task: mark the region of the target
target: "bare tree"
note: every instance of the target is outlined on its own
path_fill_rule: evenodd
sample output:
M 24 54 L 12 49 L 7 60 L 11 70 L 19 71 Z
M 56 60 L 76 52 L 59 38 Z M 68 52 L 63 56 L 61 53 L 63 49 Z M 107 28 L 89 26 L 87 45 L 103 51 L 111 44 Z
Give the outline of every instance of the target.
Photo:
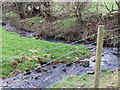
M 18 13 L 20 18 L 23 19 L 25 19 L 25 14 L 23 8 L 24 3 L 22 2 L 13 2 L 13 3 L 16 8 L 17 13 Z
M 108 12 L 111 13 L 115 11 L 119 11 L 115 9 L 114 8 L 114 4 L 111 4 L 115 2 L 105 2 L 103 3 L 99 3 L 99 6 L 101 6 L 107 9 Z M 111 6 L 111 8 L 107 5 L 108 4 L 112 5 Z M 117 2 L 116 3 L 117 5 Z
M 120 25 L 120 1 L 118 2 L 116 2 L 116 3 L 118 7 L 118 25 Z
M 21 19 L 28 18 L 29 17 L 33 17 L 37 15 L 40 16 L 44 17 L 46 20 L 51 20 L 52 19 L 51 6 L 51 2 L 13 2 L 13 6 L 15 10 L 19 15 Z
M 82 16 L 82 12 L 86 6 L 88 2 L 75 2 L 75 8 L 74 6 L 75 14 L 76 16 L 78 21 L 81 23 L 83 23 Z

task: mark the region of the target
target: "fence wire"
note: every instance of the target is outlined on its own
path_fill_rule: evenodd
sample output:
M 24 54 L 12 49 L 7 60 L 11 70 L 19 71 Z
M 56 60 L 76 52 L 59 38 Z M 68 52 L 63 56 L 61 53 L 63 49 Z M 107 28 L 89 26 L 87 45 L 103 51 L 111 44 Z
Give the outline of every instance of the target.
M 58 59 L 54 59 L 46 64 L 46 65 L 51 62 L 53 61 L 57 61 L 56 60 L 61 58 L 74 52 L 74 51 L 78 51 L 76 50 L 73 51 L 62 56 L 57 58 Z M 108 39 L 103 39 L 106 40 L 113 39 L 114 38 L 118 38 L 120 36 L 115 36 L 117 37 L 113 37 Z M 91 44 L 91 45 L 96 43 L 97 42 Z M 114 42 L 110 44 L 116 43 Z M 44 64 L 43 66 L 45 66 Z M 117 42 L 118 42 L 118 41 L 117 40 Z M 79 49 L 78 48 L 78 50 L 79 50 Z
M 98 34 L 96 33 L 92 35 L 85 38 L 86 39 L 81 39 L 77 41 L 75 41 L 71 43 L 61 46 L 59 46 L 57 47 L 44 50 L 32 53 L 25 54 L 23 55 L 19 55 L 7 58 L 1 59 L 0 60 L 0 61 L 9 59 L 13 59 L 18 57 L 27 56 L 33 54 L 39 53 L 52 50 L 58 49 L 66 46 L 70 46 L 71 45 L 85 40 Z
M 112 74 L 108 75 L 107 77 L 104 77 L 103 79 L 106 79 L 103 82 L 100 82 L 100 87 L 102 84 L 105 84 L 105 82 L 107 81 L 108 78 L 110 78 L 112 76 Z M 69 88 L 69 86 L 71 85 L 71 83 L 76 83 L 78 81 L 78 79 L 74 80 L 71 83 L 68 83 L 68 85 L 65 87 L 64 88 Z M 85 88 L 91 88 L 94 87 L 94 80 L 96 79 L 94 78 L 93 82 L 89 83 L 88 85 L 90 85 L 93 84 L 93 86 L 90 87 L 85 87 Z M 110 71 L 108 71 L 104 73 L 110 73 Z M 91 77 L 87 77 L 87 79 L 91 79 Z M 107 54 L 108 52 L 105 53 L 104 54 Z M 81 71 L 77 71 L 77 73 Z M 79 83 L 83 83 L 83 82 L 79 82 Z M 99 73 L 99 72 L 96 72 L 96 73 Z M 102 88 L 105 88 L 105 87 L 102 87 Z M 101 55 L 102 56 L 103 54 Z M 99 56 L 100 57 L 100 56 Z M 97 67 L 97 66 L 96 66 Z M 100 71 L 101 72 L 101 71 Z M 77 88 L 77 87 L 76 87 Z
M 113 29 L 108 29 L 105 31 L 113 31 L 120 30 L 120 28 L 117 28 Z
M 50 61 L 45 64 L 41 65 L 41 67 L 43 67 L 51 63 L 52 62 L 53 62 L 66 56 L 73 53 L 74 52 L 79 50 L 83 48 L 78 48 L 80 49 L 77 49 L 65 54 L 65 55 L 59 57 Z M 113 37 L 106 39 L 105 39 L 102 41 L 106 40 L 115 39 L 113 38 L 118 38 L 120 36 L 115 36 L 117 37 Z M 40 67 L 38 67 L 32 70 L 31 71 L 31 72 L 34 71 Z M 96 42 L 92 43 L 90 44 L 92 45 L 98 43 Z M 25 72 L 24 74 L 28 73 L 29 72 Z
M 112 74 L 110 74 L 108 76 L 103 78 L 103 79 L 106 79 L 103 82 L 100 82 L 100 88 L 102 84 L 105 84 L 105 82 L 107 82 L 107 79 L 110 78 L 112 76 Z M 64 88 L 69 88 L 68 86 L 70 86 L 71 85 L 71 83 L 76 83 L 78 81 L 78 79 L 77 80 L 75 80 L 70 83 L 65 87 Z M 89 85 L 92 83 L 93 84 L 93 86 L 89 87 L 89 88 L 94 87 L 94 81 L 90 83 L 89 83 Z M 100 55 L 98 58 L 105 54 L 107 54 L 108 52 L 102 54 L 102 55 Z M 110 71 L 108 71 L 104 73 L 109 73 Z M 88 77 L 89 80 L 91 77 Z M 115 43 L 115 42 L 113 42 L 111 44 Z M 100 65 L 94 66 L 96 67 Z M 96 72 L 96 73 L 99 73 L 99 72 Z M 102 88 L 105 88 L 105 87 L 102 87 Z M 112 37 L 113 40 L 113 37 Z M 116 82 L 116 79 L 115 82 Z M 82 82 L 79 82 L 82 83 Z M 117 81 L 118 82 L 118 80 Z M 105 40 L 105 39 L 104 40 Z M 108 39 L 109 40 L 109 39 Z M 118 67 L 119 68 L 119 67 Z M 78 71 L 79 72 L 79 71 Z M 101 71 L 100 72 L 101 72 Z M 118 77 L 119 78 L 119 77 Z
M 71 43 L 66 45 L 61 46 L 49 49 L 43 50 L 44 51 L 34 52 L 37 53 L 43 52 L 47 51 L 61 48 L 61 47 L 68 46 L 72 44 L 74 44 L 81 41 L 85 40 L 98 34 L 96 33 L 92 35 L 87 37 L 86 39 L 82 39 Z M 64 55 L 50 61 L 45 64 L 44 63 L 41 67 L 43 67 L 51 63 L 52 62 L 53 62 L 66 56 L 72 54 L 72 53 L 81 49 L 83 48 L 78 48 L 80 49 L 77 49 L 65 54 Z M 33 54 L 35 53 L 27 53 L 29 54 L 20 55 L 8 58 L 2 59 L 0 59 L 0 61 L 3 60 L 12 59 L 18 57 L 29 55 Z M 104 39 L 103 41 L 112 39 L 117 38 L 119 38 L 119 36 L 114 36 L 116 37 L 107 38 L 109 39 Z M 37 88 L 35 87 L 34 87 L 30 81 L 28 80 L 27 79 L 27 83 L 28 81 L 32 88 Z M 106 30 L 107 31 L 112 31 L 119 30 L 120 28 L 116 28 L 118 29 Z M 37 69 L 40 68 L 38 67 L 34 69 L 29 72 L 32 72 Z M 24 80 L 26 79 L 22 79 L 22 80 L 14 82 L 13 83 L 15 83 L 19 82 L 23 80 Z M 12 71 L 10 75 L 9 74 L 7 78 L 6 76 L 6 80 L 8 77 L 11 76 L 12 73 Z M 92 43 L 90 44 L 92 45 L 98 43 L 96 42 Z M 112 44 L 120 41 L 116 41 L 116 42 L 109 43 Z M 104 78 L 108 78 L 112 75 L 110 75 Z M 64 88 L 69 88 L 67 87 L 71 84 L 69 84 Z M 71 82 L 74 83 L 77 81 L 77 80 L 73 81 Z M 105 81 L 101 83 L 99 84 L 104 84 L 105 82 Z M 19 65 L 15 68 L 17 69 L 19 66 Z M 74 62 L 78 61 L 76 60 L 74 61 L 72 62 Z M 104 52 L 102 55 L 105 54 Z M 23 73 L 25 74 L 28 72 Z M 33 75 L 32 73 L 31 75 Z M 23 86 L 22 88 L 24 88 Z M 107 52 L 106 51 L 106 53 L 107 53 Z M 99 55 L 99 57 L 100 57 L 100 56 Z M 79 72 L 79 71 L 78 70 L 78 72 Z M 109 71 L 108 70 L 108 72 L 109 72 Z M 97 71 L 97 73 L 98 73 L 98 72 Z M 11 83 L 11 84 L 12 84 L 12 83 Z
M 87 39 L 92 37 L 98 34 L 99 33 L 94 33 L 96 34 L 92 34 L 92 35 L 87 37 L 83 39 L 78 40 L 68 44 L 61 46 L 60 46 L 53 48 L 48 49 L 36 52 L 26 54 L 14 56 L 12 57 L 0 59 L 0 61 L 5 60 L 13 59 L 16 58 L 24 56 L 26 56 L 38 53 L 49 51 L 61 48 L 67 46 L 69 46 L 73 44 L 87 40 Z M 106 30 L 103 32 L 108 31 L 113 31 L 120 30 L 120 28 L 115 28 L 117 29 Z

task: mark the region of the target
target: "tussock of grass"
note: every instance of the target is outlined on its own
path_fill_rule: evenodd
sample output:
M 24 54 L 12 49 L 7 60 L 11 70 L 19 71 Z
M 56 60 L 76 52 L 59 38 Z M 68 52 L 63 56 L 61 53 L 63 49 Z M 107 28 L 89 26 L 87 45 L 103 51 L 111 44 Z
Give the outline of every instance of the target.
M 85 75 L 81 76 L 69 76 L 65 77 L 62 81 L 58 82 L 51 86 L 51 88 L 66 88 L 64 87 L 69 88 L 94 88 L 94 75 Z M 114 87 L 114 88 L 118 86 L 118 73 L 117 72 L 111 73 L 113 72 L 106 72 L 102 74 L 101 73 L 100 82 L 101 83 L 103 84 L 100 84 L 100 88 L 107 88 Z
M 69 61 L 74 61 L 76 56 L 79 56 L 83 58 L 86 57 L 90 56 L 90 53 L 88 49 L 83 46 L 79 45 L 77 46 L 73 45 L 69 45 L 71 46 L 68 46 L 54 50 L 49 51 L 40 53 L 33 54 L 25 57 L 21 57 L 14 59 L 8 60 L 10 59 L 0 62 L 2 64 L 1 69 L 3 73 L 2 72 L 2 77 L 5 77 L 19 65 L 18 69 L 21 71 L 23 71 L 27 69 L 28 68 L 32 69 L 35 68 L 35 64 L 41 62 L 47 62 L 51 60 L 59 57 L 76 49 L 81 48 L 81 50 L 79 50 L 56 61 L 66 61 L 71 62 Z M 5 31 L 5 29 L 1 29 L 0 30 L 2 30 L 2 58 L 8 58 L 14 56 L 23 54 L 32 53 L 34 51 L 39 51 L 56 47 L 66 45 L 64 44 L 59 43 L 55 43 L 39 40 L 35 40 L 37 39 L 33 38 L 22 37 L 16 34 L 17 33 L 9 32 Z M 10 61 L 15 60 L 16 60 L 18 65 L 10 65 L 13 64 L 17 64 L 13 62 Z M 37 59 L 33 58 L 33 56 L 37 56 Z M 69 57 L 69 59 L 66 58 Z M 42 56 L 42 60 L 41 58 Z

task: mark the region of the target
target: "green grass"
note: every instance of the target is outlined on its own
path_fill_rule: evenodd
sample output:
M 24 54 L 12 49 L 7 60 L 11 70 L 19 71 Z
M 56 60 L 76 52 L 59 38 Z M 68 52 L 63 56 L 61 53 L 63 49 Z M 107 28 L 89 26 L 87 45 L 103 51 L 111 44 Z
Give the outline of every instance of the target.
M 59 26 L 65 29 L 69 29 L 71 27 L 75 24 L 76 18 L 74 17 L 75 18 L 71 18 L 63 20 L 58 24 Z
M 39 23 L 44 21 L 46 20 L 40 17 L 33 17 L 31 18 L 27 18 L 23 20 L 19 21 L 21 22 L 25 22 L 28 21 L 34 23 Z
M 61 22 L 57 24 L 59 26 L 65 29 L 68 29 L 73 26 L 76 20 L 75 16 L 74 18 L 64 19 L 66 20 L 61 20 Z M 19 21 L 22 22 L 27 22 L 28 21 L 34 23 L 40 23 L 40 21 L 44 22 L 45 20 L 45 19 L 38 17 L 34 17 L 30 18 L 27 18 L 23 20 Z
M 90 56 L 90 51 L 86 48 L 84 46 L 78 45 L 77 46 L 73 45 L 71 45 L 58 49 L 45 52 L 34 54 L 27 56 L 22 57 L 12 60 L 14 59 L 2 61 L 1 63 L 2 65 L 2 69 L 1 67 L 2 73 L 3 71 L 2 77 L 5 77 L 19 65 L 18 69 L 21 71 L 23 71 L 27 69 L 28 68 L 34 68 L 36 63 L 38 63 L 39 62 L 32 57 L 34 56 L 38 56 L 45 62 L 47 62 L 51 60 L 59 57 L 76 49 L 81 48 L 81 50 L 79 50 L 56 61 L 66 61 L 71 62 L 69 61 L 74 61 L 76 56 L 85 57 Z M 1 29 L 0 30 L 2 30 L 2 58 L 7 58 L 18 55 L 21 55 L 21 53 L 25 54 L 29 53 L 33 53 L 30 51 L 33 50 L 39 51 L 52 48 L 64 45 L 66 44 L 57 43 L 55 43 L 39 40 L 35 40 L 37 39 L 33 38 L 22 37 L 16 34 L 17 33 L 9 32 L 5 31 L 5 29 Z M 51 57 L 45 57 L 46 54 L 50 56 L 51 54 Z M 69 59 L 66 57 L 70 57 Z
M 75 75 L 65 77 L 63 80 L 56 83 L 51 86 L 51 88 L 93 88 L 94 86 L 94 75 L 86 75 L 88 74 L 81 76 L 73 76 Z M 100 88 L 109 88 L 110 86 L 117 87 L 118 85 L 117 81 L 118 83 L 118 73 L 117 72 L 111 73 L 113 72 L 106 72 L 102 74 L 101 73 L 100 79 L 100 83 L 105 82 L 102 84 L 100 84 Z

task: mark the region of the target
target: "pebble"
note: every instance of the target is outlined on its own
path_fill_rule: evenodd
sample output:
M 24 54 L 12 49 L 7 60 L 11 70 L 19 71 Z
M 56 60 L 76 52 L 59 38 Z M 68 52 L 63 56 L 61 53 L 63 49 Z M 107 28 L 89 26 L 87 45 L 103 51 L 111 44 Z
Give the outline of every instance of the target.
M 94 71 L 90 71 L 92 72 L 87 72 L 87 74 L 94 74 Z
M 79 65 L 79 63 L 75 63 L 71 62 L 73 63 L 61 64 L 49 64 L 51 65 L 46 67 L 40 68 L 37 70 L 39 71 L 41 75 L 39 79 L 39 76 L 38 75 L 36 76 L 30 76 L 31 80 L 35 81 L 35 80 L 39 82 L 34 84 L 37 84 L 36 88 L 37 86 L 37 88 L 40 87 L 44 87 L 48 86 L 47 87 L 52 84 L 56 82 L 56 77 L 58 80 L 62 80 L 60 79 L 63 78 L 67 73 L 67 75 L 71 75 L 71 74 L 79 76 L 83 74 L 92 74 L 93 76 L 94 72 L 95 60 L 94 62 L 95 58 L 95 56 L 90 57 L 92 58 L 88 58 L 86 59 L 81 61 Z M 108 54 L 107 54 L 108 56 L 106 57 L 106 53 L 104 58 L 103 56 L 103 59 L 101 63 L 101 65 L 103 64 L 104 60 L 108 63 L 105 63 L 105 65 L 108 65 L 110 61 L 109 60 L 108 62 L 109 58 L 106 58 L 112 56 Z M 111 64 L 112 66 L 117 64 L 113 63 L 110 63 L 109 67 Z M 43 80 L 44 80 L 48 81 L 44 83 Z M 43 72 L 41 71 L 45 71 L 44 74 L 42 74 Z M 117 60 L 113 61 L 111 62 L 117 62 L 115 61 Z M 62 72 L 59 74 L 59 73 L 61 70 Z M 27 76 L 26 80 L 27 78 L 29 79 L 27 75 L 26 78 Z M 79 68 L 80 70 L 78 73 Z M 48 80 L 49 75 L 50 77 Z M 69 71 L 66 70 L 70 69 L 69 70 Z M 11 85 L 10 87 L 12 87 Z M 56 68 L 58 69 L 55 69 Z M 43 86 L 40 86 L 41 85 Z
M 63 72 L 67 72 L 66 71 L 65 67 L 64 69 L 62 69 Z
M 52 73 L 52 71 L 50 70 L 48 71 L 46 72 L 48 73 Z
M 28 71 L 26 71 L 24 75 L 25 76 L 26 75 L 30 75 L 31 74 L 30 70 Z
M 57 66 L 53 65 L 53 68 L 57 68 Z
M 93 56 L 89 59 L 93 62 L 95 62 L 96 58 L 96 56 Z
M 69 67 L 74 63 L 69 63 L 65 65 L 67 66 L 65 67 Z
M 43 71 L 47 72 L 47 68 L 42 68 Z
M 37 77 L 33 78 L 36 80 L 39 78 Z
M 35 80 L 39 79 L 37 80 L 42 79 L 40 82 L 34 84 L 37 84 L 37 88 L 46 87 L 47 87 L 47 85 L 50 85 L 56 82 L 55 79 L 58 78 L 56 79 L 61 80 L 61 77 L 65 76 L 64 73 L 65 75 L 64 71 L 65 73 L 67 71 L 66 68 L 67 67 L 71 67 L 68 69 L 72 69 L 68 72 L 67 73 L 71 74 L 71 70 L 73 69 L 72 74 L 76 75 L 77 74 L 77 75 L 81 74 L 82 72 L 82 70 L 78 73 L 80 74 L 77 73 L 76 74 L 76 71 L 72 68 L 75 68 L 71 66 L 75 66 L 71 64 L 73 63 L 69 63 L 67 64 L 62 66 L 62 69 L 58 67 L 60 66 L 55 65 L 57 66 L 53 66 L 52 67 L 51 63 L 46 64 L 49 65 L 51 65 L 51 67 L 49 67 L 53 70 L 46 70 L 45 68 L 45 70 L 47 73 L 47 75 L 44 74 L 43 76 L 42 74 L 40 79 L 38 76 L 38 74 L 36 77 L 30 76 L 32 79 L 37 79 Z M 46 79 L 47 81 L 49 76 L 53 77 L 48 79 L 51 79 L 51 82 L 53 79 L 53 83 L 52 83 L 48 81 L 48 83 L 46 84 L 43 82 L 42 83 L 43 77 L 48 78 Z M 24 77 L 22 74 L 23 80 L 24 78 L 25 77 L 26 79 L 30 79 L 28 78 L 30 77 L 26 76 L 25 75 L 28 75 L 32 73 L 30 71 L 26 71 L 28 72 L 24 75 Z M 61 70 L 64 72 L 58 75 L 57 73 L 59 72 L 57 69 L 56 71 L 53 69 L 52 68 L 59 68 L 59 69 L 61 72 Z M 94 55 L 91 59 L 90 57 L 90 59 L 94 65 L 95 59 Z M 92 69 L 88 71 L 87 74 L 94 74 L 94 70 L 93 72 Z M 109 58 L 110 57 L 110 53 L 111 54 L 117 55 L 117 53 L 115 52 L 112 53 L 110 52 L 107 54 Z M 91 47 L 89 48 L 93 50 L 90 51 L 95 52 L 96 49 L 93 47 L 93 49 Z M 4 81 L 5 83 L 8 82 L 8 83 L 11 82 L 11 79 L 8 79 L 8 81 Z M 39 68 L 37 72 L 39 73 L 40 71 L 41 75 L 43 72 L 41 72 L 41 68 L 40 70 Z M 14 80 L 17 80 L 15 81 L 20 80 L 18 77 L 16 78 L 16 76 Z M 112 61 L 109 60 L 109 62 L 106 60 L 106 57 L 104 57 L 105 61 L 107 61 L 108 63 Z M 84 65 L 84 67 L 89 67 L 90 69 L 89 65 L 88 63 L 88 65 Z M 17 87 L 15 82 L 13 85 L 15 87 Z M 113 66 L 114 64 L 113 62 L 112 64 L 110 63 L 109 67 L 110 65 Z M 85 75 L 86 73 L 86 71 L 88 70 L 84 69 L 83 70 L 86 70 L 85 73 L 83 72 Z M 9 85 L 10 89 L 11 88 L 13 87 Z M 67 59 L 70 59 L 70 57 L 67 57 Z M 77 68 L 81 69 L 81 68 L 78 67 L 80 66 L 76 67 Z M 25 86 L 29 86 L 27 85 L 23 86 L 23 89 Z M 4 87 L 9 87 L 7 85 Z M 23 82 L 18 83 L 20 84 Z M 75 58 L 78 59 L 80 58 Z M 106 55 L 105 53 L 104 55 Z M 109 64 L 105 64 L 107 65 Z
M 85 67 L 89 67 L 89 61 L 81 61 L 81 66 Z

